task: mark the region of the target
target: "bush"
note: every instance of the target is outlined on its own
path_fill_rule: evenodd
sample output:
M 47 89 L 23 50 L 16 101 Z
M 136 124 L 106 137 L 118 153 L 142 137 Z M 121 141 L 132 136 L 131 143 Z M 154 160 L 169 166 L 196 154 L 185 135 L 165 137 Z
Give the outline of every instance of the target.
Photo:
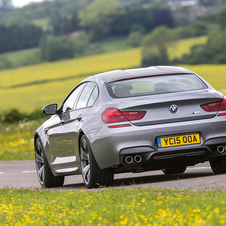
M 6 112 L 5 111 L 4 117 L 4 121 L 2 122 L 10 123 L 15 122 L 19 122 L 19 121 L 24 119 L 26 117 L 25 114 L 20 113 L 17 109 L 12 109 L 10 110 Z
M 43 119 L 48 118 L 48 116 L 44 115 L 42 111 L 37 109 L 30 113 L 21 113 L 19 110 L 15 109 L 11 109 L 9 110 L 4 112 L 0 112 L 0 123 L 17 123 L 21 121 L 28 121 L 32 120 Z
M 178 39 L 182 39 L 192 37 L 202 36 L 207 34 L 208 32 L 208 30 L 206 24 L 202 22 L 194 22 L 186 26 L 182 26 L 175 29 L 175 32 L 178 37 Z
M 135 23 L 131 25 L 130 29 L 130 33 L 133 32 L 137 32 L 141 34 L 144 34 L 145 33 L 145 29 L 142 24 L 138 23 Z
M 73 58 L 74 56 L 74 44 L 70 39 L 66 38 L 60 38 L 51 36 L 47 36 L 41 40 L 40 48 L 41 50 L 41 56 L 42 60 L 47 61 L 54 61 L 64 59 Z
M 172 30 L 164 26 L 162 26 L 157 28 L 152 32 L 148 34 L 143 38 L 142 43 L 142 50 L 143 48 L 142 55 L 142 66 L 145 66 L 146 64 L 151 65 L 166 65 L 169 63 L 169 59 L 167 50 L 167 46 L 174 40 L 175 40 L 175 36 Z
M 132 47 L 137 47 L 141 45 L 142 38 L 142 34 L 138 32 L 134 31 L 135 32 L 131 32 L 128 37 L 127 40 L 127 45 L 131 46 Z
M 77 56 L 81 56 L 86 54 L 89 49 L 90 42 L 88 37 L 85 32 L 81 32 L 77 33 L 73 39 L 74 51 L 74 55 Z
M 166 51 L 163 57 L 163 54 L 161 57 L 154 54 L 154 53 L 147 50 L 143 50 L 142 55 L 142 59 L 141 66 L 143 67 L 154 66 L 163 65 L 167 65 L 169 62 L 168 55 Z
M 190 64 L 200 64 L 211 63 L 210 60 L 211 60 L 211 56 L 208 55 L 210 54 L 207 54 L 206 46 L 204 45 L 196 45 L 198 46 L 194 46 L 191 48 L 191 52 L 192 53 L 183 55 L 182 59 L 181 59 L 183 63 Z
M 226 63 L 226 32 L 215 32 L 208 37 L 208 40 L 206 45 L 192 46 L 190 54 L 184 55 L 182 58 L 182 63 L 191 64 L 221 64 Z

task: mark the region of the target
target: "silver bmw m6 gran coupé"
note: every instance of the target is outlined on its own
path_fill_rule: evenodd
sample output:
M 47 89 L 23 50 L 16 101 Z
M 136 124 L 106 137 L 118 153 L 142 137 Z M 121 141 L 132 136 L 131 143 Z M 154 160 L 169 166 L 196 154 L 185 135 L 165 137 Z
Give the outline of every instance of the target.
M 126 172 L 138 172 L 154 170 L 162 170 L 165 175 L 176 174 L 185 172 L 187 166 L 191 166 L 208 161 L 214 173 L 226 173 L 226 98 L 212 87 L 202 78 L 192 71 L 179 67 L 160 66 L 125 70 L 117 70 L 99 74 L 86 78 L 73 89 L 65 99 L 59 108 L 54 104 L 47 105 L 43 109 L 44 114 L 53 115 L 37 129 L 34 136 L 35 150 L 35 159 L 38 179 L 42 187 L 55 187 L 63 185 L 65 175 L 82 174 L 85 186 L 89 188 L 100 186 L 109 186 L 113 184 L 114 174 Z

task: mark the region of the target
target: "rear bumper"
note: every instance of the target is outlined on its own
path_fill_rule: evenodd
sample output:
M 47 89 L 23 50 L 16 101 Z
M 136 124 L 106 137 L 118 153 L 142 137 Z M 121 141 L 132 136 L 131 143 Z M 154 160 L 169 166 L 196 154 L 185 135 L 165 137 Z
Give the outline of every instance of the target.
M 200 147 L 196 148 L 187 150 L 181 149 L 176 151 L 166 152 L 161 152 L 155 151 L 150 153 L 146 152 L 135 154 L 121 156 L 121 160 L 120 169 L 124 169 L 127 171 L 131 171 L 144 170 L 142 171 L 151 170 L 158 170 L 166 168 L 178 167 L 185 166 L 190 166 L 207 161 L 211 160 L 222 155 L 226 154 L 225 152 L 221 154 L 220 154 L 216 152 L 212 153 L 208 147 Z M 133 161 L 128 162 L 127 160 L 129 155 Z M 141 161 L 137 162 L 136 159 L 138 155 L 140 160 L 141 158 Z
M 132 157 L 138 154 L 145 156 L 143 158 L 142 164 L 147 169 L 160 169 L 169 165 L 176 164 L 180 162 L 187 165 L 192 165 L 213 159 L 226 153 L 219 154 L 216 150 L 216 146 L 223 144 L 226 144 L 226 117 L 219 117 L 217 116 L 211 119 L 191 121 L 176 123 L 171 123 L 147 126 L 136 126 L 132 125 L 128 127 L 116 128 L 110 129 L 105 123 L 97 133 L 89 134 L 88 135 L 93 153 L 96 160 L 101 169 L 121 166 L 126 167 L 125 162 L 126 156 L 131 155 Z M 180 146 L 162 148 L 158 148 L 157 143 L 157 137 L 166 136 L 170 136 L 187 134 L 190 133 L 200 133 L 200 144 L 195 144 Z M 137 164 L 140 166 L 141 163 Z

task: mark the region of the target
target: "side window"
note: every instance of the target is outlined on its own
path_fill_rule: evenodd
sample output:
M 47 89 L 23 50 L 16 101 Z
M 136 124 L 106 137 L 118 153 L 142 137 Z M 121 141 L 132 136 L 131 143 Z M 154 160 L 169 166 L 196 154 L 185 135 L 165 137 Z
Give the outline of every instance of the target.
M 86 85 L 86 86 L 82 92 L 82 93 L 79 98 L 76 108 L 76 109 L 81 108 L 83 108 L 87 106 L 87 103 L 92 92 L 95 86 L 95 84 L 90 82 Z
M 73 109 L 73 107 L 77 98 L 79 94 L 86 84 L 87 83 L 83 83 L 74 90 L 67 99 L 64 104 L 63 107 L 62 111 L 65 112 Z
M 88 101 L 87 107 L 89 107 L 93 105 L 96 100 L 98 96 L 98 91 L 97 86 L 96 86 L 93 91 Z

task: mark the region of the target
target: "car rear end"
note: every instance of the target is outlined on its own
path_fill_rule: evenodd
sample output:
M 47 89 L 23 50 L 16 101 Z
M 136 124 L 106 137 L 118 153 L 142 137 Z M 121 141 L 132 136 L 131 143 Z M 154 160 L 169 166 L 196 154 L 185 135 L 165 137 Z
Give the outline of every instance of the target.
M 105 83 L 108 91 L 113 100 L 109 102 L 105 110 L 101 115 L 103 123 L 101 128 L 95 135 L 96 139 L 92 144 L 94 155 L 100 168 L 114 167 L 117 172 L 152 170 L 184 166 L 194 165 L 201 162 L 211 161 L 225 155 L 226 133 L 226 100 L 223 95 L 215 90 L 199 76 L 191 72 L 162 73 L 156 74 L 139 76 L 139 75 L 134 76 L 136 71 L 128 72 L 133 75 L 122 79 L 116 78 L 112 81 Z

